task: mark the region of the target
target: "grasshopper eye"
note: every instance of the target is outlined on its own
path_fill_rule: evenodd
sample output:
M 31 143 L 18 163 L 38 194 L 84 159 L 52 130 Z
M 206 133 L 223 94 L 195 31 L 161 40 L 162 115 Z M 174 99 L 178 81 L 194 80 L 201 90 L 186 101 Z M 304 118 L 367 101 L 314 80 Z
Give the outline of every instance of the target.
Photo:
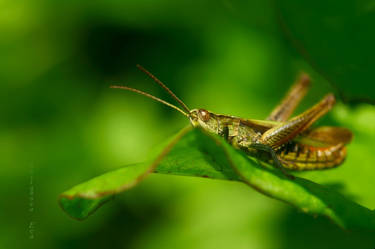
M 210 113 L 207 111 L 203 109 L 200 109 L 198 113 L 199 117 L 202 121 L 207 122 L 210 118 Z

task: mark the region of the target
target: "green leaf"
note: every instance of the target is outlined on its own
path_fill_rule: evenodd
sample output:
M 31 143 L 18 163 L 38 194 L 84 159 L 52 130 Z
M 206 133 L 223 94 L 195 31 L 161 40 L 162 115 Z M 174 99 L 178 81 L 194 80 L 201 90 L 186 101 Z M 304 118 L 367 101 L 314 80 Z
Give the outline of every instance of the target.
M 375 82 L 374 66 L 372 60 L 375 56 L 375 32 L 373 32 L 375 23 L 375 9 L 374 1 L 370 0 L 357 1 L 355 0 L 348 0 L 344 1 L 336 0 L 327 1 L 321 0 L 309 1 L 289 0 L 277 1 L 279 17 L 283 29 L 288 39 L 305 59 L 309 62 L 312 67 L 320 73 L 334 85 L 340 92 L 344 100 L 355 101 L 360 101 L 375 104 L 375 90 L 373 82 Z
M 145 178 L 149 173 L 153 172 L 156 167 L 165 156 L 189 129 L 184 129 L 165 144 L 154 151 L 144 163 L 132 165 L 101 175 L 81 184 L 80 184 L 61 194 L 59 198 L 59 203 L 63 210 L 64 210 L 72 217 L 80 220 L 85 218 L 92 213 L 103 204 L 115 195 L 133 187 Z
M 152 170 L 159 173 L 203 177 L 217 179 L 241 181 L 258 191 L 266 195 L 291 204 L 302 211 L 314 215 L 322 215 L 329 218 L 340 226 L 349 229 L 375 229 L 375 212 L 370 210 L 351 201 L 330 189 L 305 179 L 298 177 L 294 180 L 290 180 L 273 167 L 260 165 L 240 151 L 235 149 L 221 138 L 215 135 L 208 134 L 199 129 L 185 128 L 167 143 L 164 149 L 158 149 L 147 163 L 130 166 L 105 174 L 71 189 L 61 195 L 60 203 L 64 210 L 74 217 L 81 219 L 85 218 L 103 203 L 115 194 L 119 193 L 138 183 L 142 179 Z

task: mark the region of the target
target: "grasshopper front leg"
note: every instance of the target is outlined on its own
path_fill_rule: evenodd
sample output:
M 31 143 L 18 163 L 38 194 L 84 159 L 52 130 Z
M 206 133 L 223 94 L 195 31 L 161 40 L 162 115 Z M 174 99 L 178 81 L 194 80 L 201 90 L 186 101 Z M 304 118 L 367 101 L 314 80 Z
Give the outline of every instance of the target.
M 239 135 L 240 126 L 241 126 L 240 122 L 233 122 L 233 125 L 228 126 L 226 130 L 227 135 L 224 135 L 227 139 L 232 145 L 233 147 L 244 150 L 249 154 L 256 157 L 257 155 L 256 151 L 263 151 L 268 153 L 271 157 L 273 161 L 275 166 L 280 169 L 283 174 L 290 179 L 294 180 L 294 176 L 288 174 L 279 159 L 274 149 L 268 145 L 263 144 L 256 142 L 259 138 L 260 134 L 255 132 L 251 129 L 247 129 L 247 136 L 243 136 Z
M 311 108 L 299 115 L 268 130 L 255 142 L 269 146 L 274 149 L 278 149 L 281 145 L 286 143 L 291 140 L 311 126 L 314 122 L 329 111 L 332 107 L 335 102 L 335 98 L 332 94 L 328 94 L 317 104 Z

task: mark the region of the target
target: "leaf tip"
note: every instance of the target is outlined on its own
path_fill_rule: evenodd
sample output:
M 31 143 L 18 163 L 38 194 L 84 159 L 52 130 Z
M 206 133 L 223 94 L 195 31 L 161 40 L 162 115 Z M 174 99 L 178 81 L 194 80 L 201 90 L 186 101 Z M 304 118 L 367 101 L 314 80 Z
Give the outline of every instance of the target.
M 113 197 L 113 195 L 107 196 L 105 198 L 95 199 L 91 199 L 85 198 L 75 195 L 71 196 L 71 195 L 62 194 L 59 196 L 58 203 L 59 205 L 65 213 L 66 212 L 71 218 L 81 221 L 85 219 L 93 213 L 102 205 Z

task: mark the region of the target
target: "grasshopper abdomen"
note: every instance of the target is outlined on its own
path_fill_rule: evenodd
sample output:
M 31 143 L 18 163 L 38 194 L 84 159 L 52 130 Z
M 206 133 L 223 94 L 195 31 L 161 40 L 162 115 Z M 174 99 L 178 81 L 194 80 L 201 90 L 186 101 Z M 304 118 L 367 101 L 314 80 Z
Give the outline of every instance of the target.
M 292 149 L 284 148 L 277 152 L 278 157 L 284 167 L 288 169 L 295 170 L 307 170 L 326 169 L 338 166 L 345 160 L 346 154 L 346 147 L 342 143 L 335 145 L 327 147 L 317 147 L 306 145 L 297 142 L 293 142 L 286 147 L 292 147 Z

